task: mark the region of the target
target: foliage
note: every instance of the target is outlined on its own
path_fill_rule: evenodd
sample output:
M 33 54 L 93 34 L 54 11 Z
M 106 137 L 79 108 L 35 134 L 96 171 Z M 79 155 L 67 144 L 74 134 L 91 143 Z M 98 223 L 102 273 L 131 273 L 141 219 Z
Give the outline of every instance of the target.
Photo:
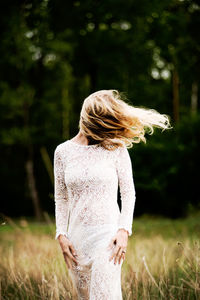
M 200 127 L 200 116 L 184 118 L 181 123 L 176 125 L 170 130 L 166 132 L 162 132 L 156 131 L 153 136 L 148 136 L 146 144 L 134 146 L 130 151 L 133 164 L 133 172 L 135 181 L 137 197 L 136 211 L 136 215 L 144 211 L 153 214 L 159 214 L 173 217 L 184 216 L 186 215 L 190 206 L 199 207 L 198 185 L 199 177 L 198 166 L 200 162 L 199 151 Z
M 200 61 L 200 43 L 198 31 L 199 26 L 200 6 L 197 0 L 149 1 L 145 0 L 127 1 L 118 0 L 98 1 L 51 0 L 33 1 L 9 1 L 3 1 L 0 13 L 0 35 L 1 39 L 0 56 L 0 121 L 1 167 L 0 174 L 4 204 L 3 212 L 9 215 L 33 215 L 33 210 L 27 176 L 25 169 L 28 158 L 32 159 L 36 186 L 43 210 L 54 212 L 53 188 L 41 154 L 41 149 L 46 149 L 52 162 L 55 146 L 77 133 L 80 109 L 84 98 L 94 90 L 114 88 L 124 92 L 133 105 L 154 108 L 171 116 L 174 129 L 163 133 L 156 132 L 153 136 L 148 138 L 147 145 L 138 145 L 130 151 L 134 167 L 134 176 L 137 192 L 136 215 L 148 212 L 167 215 L 174 217 L 186 214 L 189 203 L 198 208 L 199 200 L 197 189 L 199 153 L 198 145 L 199 129 L 198 96 Z M 176 80 L 174 85 L 174 75 Z

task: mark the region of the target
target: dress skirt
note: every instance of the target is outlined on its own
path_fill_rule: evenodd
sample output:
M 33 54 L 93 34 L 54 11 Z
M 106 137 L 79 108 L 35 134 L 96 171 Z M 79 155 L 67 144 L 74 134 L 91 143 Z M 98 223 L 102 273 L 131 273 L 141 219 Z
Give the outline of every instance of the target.
M 121 270 L 123 259 L 118 263 L 114 264 L 114 257 L 110 262 L 109 259 L 114 249 L 115 245 L 110 249 L 107 248 L 111 240 L 117 231 L 117 227 L 104 225 L 100 227 L 99 225 L 85 228 L 77 228 L 73 233 L 70 240 L 71 240 L 76 250 L 78 258 L 78 266 L 73 262 L 73 268 L 68 271 L 78 296 L 78 300 L 122 300 L 121 281 Z

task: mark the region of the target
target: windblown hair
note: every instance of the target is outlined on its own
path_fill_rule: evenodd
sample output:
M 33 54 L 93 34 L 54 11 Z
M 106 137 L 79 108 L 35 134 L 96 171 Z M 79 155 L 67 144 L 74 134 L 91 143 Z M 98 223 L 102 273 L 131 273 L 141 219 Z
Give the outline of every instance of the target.
M 168 115 L 158 113 L 156 110 L 144 108 L 135 107 L 128 103 L 128 101 L 124 99 L 122 101 L 122 95 L 116 90 L 100 90 L 88 96 L 83 103 L 80 115 L 79 128 L 83 135 L 85 135 L 88 139 L 99 143 L 105 148 L 109 150 L 113 150 L 117 147 L 125 145 L 127 148 L 131 148 L 134 143 L 139 143 L 142 141 L 146 143 L 145 133 L 152 134 L 154 133 L 154 126 L 163 130 L 171 128 Z

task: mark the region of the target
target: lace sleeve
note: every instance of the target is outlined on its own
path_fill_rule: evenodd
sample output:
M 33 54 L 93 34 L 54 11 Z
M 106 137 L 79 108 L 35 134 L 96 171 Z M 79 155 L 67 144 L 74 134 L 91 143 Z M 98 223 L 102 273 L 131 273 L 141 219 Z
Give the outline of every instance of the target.
M 117 158 L 117 169 L 118 179 L 120 190 L 120 195 L 122 206 L 122 207 L 119 220 L 119 224 L 118 228 L 123 228 L 128 231 L 128 236 L 132 235 L 132 225 L 135 202 L 136 195 L 134 183 L 132 171 L 132 165 L 129 153 L 126 147 L 124 146 L 125 147 L 120 147 L 119 154 Z
M 54 155 L 54 190 L 55 210 L 56 229 L 56 233 L 55 238 L 56 240 L 60 234 L 67 236 L 68 211 L 68 210 L 67 189 L 65 184 L 64 177 L 64 173 L 62 161 L 60 153 L 58 146 L 55 150 Z

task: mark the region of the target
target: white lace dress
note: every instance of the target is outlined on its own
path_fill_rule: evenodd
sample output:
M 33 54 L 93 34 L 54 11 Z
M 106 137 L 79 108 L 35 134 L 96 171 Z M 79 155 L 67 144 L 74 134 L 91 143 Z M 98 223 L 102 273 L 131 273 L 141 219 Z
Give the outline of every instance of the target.
M 122 300 L 121 281 L 121 267 L 123 262 L 123 258 L 120 264 L 114 264 L 114 260 L 108 261 L 113 249 L 108 250 L 107 247 L 113 237 L 119 228 L 123 228 L 129 231 L 129 237 L 132 233 L 132 228 L 133 214 L 135 202 L 135 190 L 132 169 L 132 165 L 128 150 L 125 146 L 110 151 L 97 144 L 93 145 L 82 145 L 70 140 L 68 140 L 63 143 L 58 145 L 54 153 L 54 174 L 55 184 L 54 191 L 55 207 L 56 231 L 55 240 L 61 234 L 65 235 L 70 239 L 74 246 L 78 256 L 78 265 L 73 264 L 73 268 L 68 270 L 78 294 L 78 299 L 85 300 Z M 120 195 L 122 203 L 122 209 L 120 213 L 117 201 L 118 184 L 120 188 Z

